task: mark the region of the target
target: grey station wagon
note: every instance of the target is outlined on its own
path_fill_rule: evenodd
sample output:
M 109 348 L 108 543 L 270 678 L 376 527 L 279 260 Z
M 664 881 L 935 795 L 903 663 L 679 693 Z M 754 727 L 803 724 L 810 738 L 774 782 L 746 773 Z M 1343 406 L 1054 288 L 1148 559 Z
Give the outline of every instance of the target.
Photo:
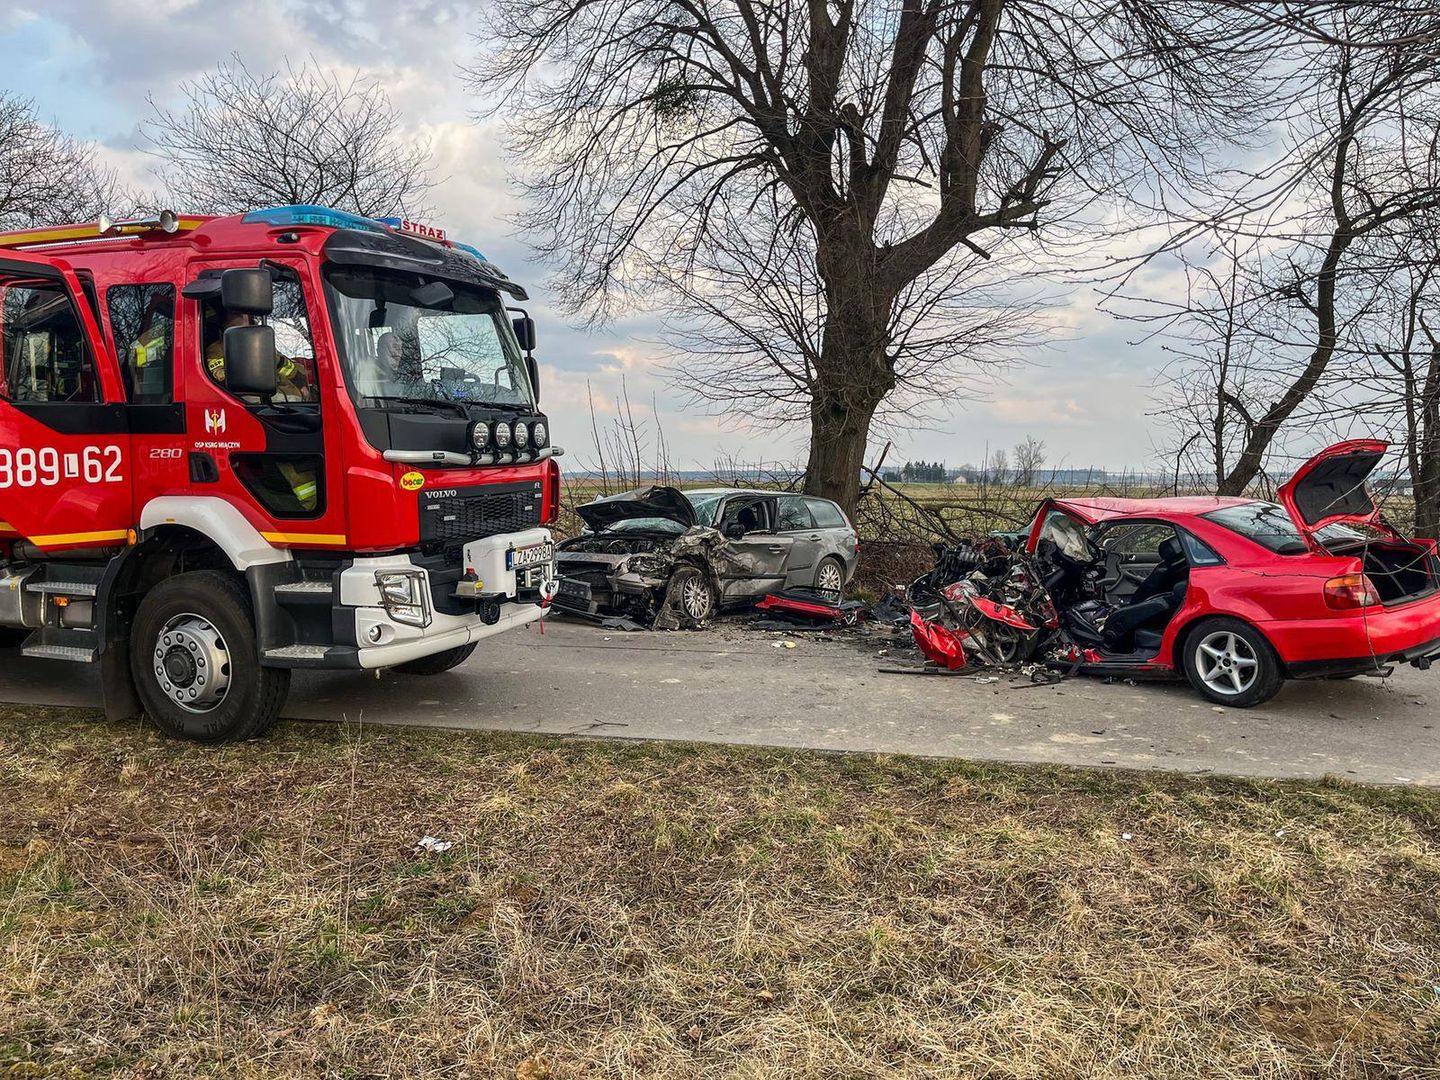
M 557 553 L 560 587 L 553 603 L 561 610 L 590 616 L 622 616 L 657 625 L 697 625 L 723 608 L 751 603 L 768 593 L 798 586 L 818 588 L 837 600 L 859 564 L 856 531 L 836 503 L 820 498 L 754 490 L 712 488 L 687 491 L 658 486 L 603 498 L 576 508 L 588 531 L 560 544 Z

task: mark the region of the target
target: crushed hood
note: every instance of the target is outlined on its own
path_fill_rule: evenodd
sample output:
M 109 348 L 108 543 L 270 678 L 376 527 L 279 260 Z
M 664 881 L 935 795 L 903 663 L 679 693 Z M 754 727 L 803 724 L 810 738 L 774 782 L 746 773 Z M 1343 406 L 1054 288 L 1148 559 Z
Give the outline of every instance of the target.
M 1278 492 L 1278 498 L 1312 549 L 1324 550 L 1314 533 L 1325 526 L 1336 523 L 1351 523 L 1380 527 L 1380 514 L 1366 483 L 1388 449 L 1388 443 L 1380 440 L 1349 440 L 1326 448 L 1306 462 Z
M 672 487 L 654 486 L 599 499 L 577 508 L 576 512 L 592 531 L 599 532 L 619 521 L 634 518 L 657 517 L 676 521 L 688 529 L 694 526 L 696 519 L 694 507 L 682 492 Z

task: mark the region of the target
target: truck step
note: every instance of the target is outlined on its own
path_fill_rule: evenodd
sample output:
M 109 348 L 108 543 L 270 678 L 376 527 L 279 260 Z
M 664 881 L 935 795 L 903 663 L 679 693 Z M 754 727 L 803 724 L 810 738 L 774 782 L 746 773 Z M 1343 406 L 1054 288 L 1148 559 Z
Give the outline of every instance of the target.
M 267 649 L 262 653 L 262 661 L 266 666 L 293 668 L 359 668 L 358 649 L 353 646 L 313 644 L 303 643 Z
M 264 652 L 265 660 L 276 661 L 300 661 L 325 659 L 329 646 L 306 644 L 296 644 L 283 647 L 269 649 Z
M 73 662 L 89 663 L 94 662 L 97 658 L 94 650 L 76 646 L 40 644 L 22 646 L 22 655 L 26 657 L 61 660 Z
M 322 594 L 328 596 L 333 592 L 333 585 L 328 581 L 309 580 L 282 584 L 275 587 L 275 593 L 280 594 Z
M 282 584 L 274 586 L 274 594 L 277 603 L 291 607 L 302 606 L 329 606 L 333 602 L 334 590 L 331 581 L 306 580 Z
M 88 582 L 62 581 L 27 582 L 25 587 L 28 592 L 75 597 L 94 597 L 97 592 L 97 584 Z

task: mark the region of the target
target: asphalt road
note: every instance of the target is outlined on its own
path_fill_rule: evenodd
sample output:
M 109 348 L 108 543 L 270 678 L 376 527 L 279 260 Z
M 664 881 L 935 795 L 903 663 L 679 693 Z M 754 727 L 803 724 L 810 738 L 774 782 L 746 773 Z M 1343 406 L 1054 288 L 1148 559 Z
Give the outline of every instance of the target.
M 1391 679 L 1289 684 L 1273 702 L 1250 711 L 1214 708 L 1182 685 L 1110 683 L 1076 677 L 1052 688 L 952 677 L 880 674 L 906 653 L 877 658 L 885 640 L 846 634 L 829 641 L 807 633 L 781 634 L 730 627 L 698 633 L 621 633 L 557 621 L 490 639 L 460 670 L 433 677 L 339 673 L 297 673 L 285 716 L 297 719 L 487 729 L 551 734 L 670 739 L 947 756 L 988 760 L 1118 766 L 1275 777 L 1340 776 L 1367 782 L 1440 785 L 1440 673 L 1401 668 Z M 96 682 L 89 669 L 0 652 L 0 700 L 16 703 L 98 705 Z

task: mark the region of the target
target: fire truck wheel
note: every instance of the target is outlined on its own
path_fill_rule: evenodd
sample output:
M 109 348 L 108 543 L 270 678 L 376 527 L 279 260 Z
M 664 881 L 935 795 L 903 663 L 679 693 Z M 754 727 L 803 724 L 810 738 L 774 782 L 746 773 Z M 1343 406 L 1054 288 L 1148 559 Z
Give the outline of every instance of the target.
M 477 647 L 477 642 L 468 644 L 440 652 L 398 665 L 394 668 L 395 672 L 417 675 L 434 675 L 453 669 L 468 660 Z
M 242 584 L 221 572 L 203 571 L 178 575 L 157 585 L 141 601 L 132 629 L 131 648 L 133 678 L 146 712 L 166 734 L 206 743 L 240 740 L 259 734 L 273 723 L 288 694 L 290 670 L 262 667 L 259 662 L 250 600 Z

